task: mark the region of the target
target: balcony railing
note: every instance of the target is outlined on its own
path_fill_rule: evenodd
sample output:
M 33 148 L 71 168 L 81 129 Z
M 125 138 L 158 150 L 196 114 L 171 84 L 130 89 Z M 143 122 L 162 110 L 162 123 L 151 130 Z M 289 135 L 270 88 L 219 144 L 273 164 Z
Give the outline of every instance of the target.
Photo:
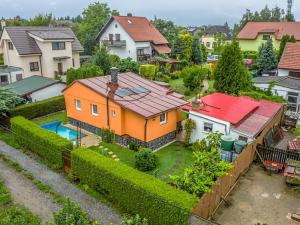
M 103 43 L 107 45 L 109 47 L 126 47 L 126 40 L 104 40 Z
M 140 61 L 146 61 L 150 59 L 151 57 L 151 55 L 149 54 L 140 54 L 142 55 L 137 55 L 137 60 Z

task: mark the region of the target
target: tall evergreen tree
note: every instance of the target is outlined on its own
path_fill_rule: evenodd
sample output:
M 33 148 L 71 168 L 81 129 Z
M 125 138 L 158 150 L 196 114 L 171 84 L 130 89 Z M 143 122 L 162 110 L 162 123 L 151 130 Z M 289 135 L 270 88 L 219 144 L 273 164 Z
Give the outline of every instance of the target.
M 201 49 L 200 42 L 199 38 L 196 36 L 193 37 L 192 48 L 192 60 L 194 64 L 201 64 L 203 61 L 202 57 L 202 53 Z
M 235 40 L 230 44 L 226 45 L 222 53 L 219 61 L 214 72 L 214 76 L 215 80 L 214 86 L 217 91 L 230 94 L 238 95 L 240 91 L 249 89 L 251 85 L 251 78 L 249 74 L 243 61 L 242 53 L 237 41 Z
M 204 62 L 208 62 L 207 61 L 208 54 L 207 49 L 204 44 L 201 44 L 201 48 L 202 60 L 203 64 Z
M 282 55 L 286 45 L 288 42 L 292 42 L 295 43 L 296 41 L 295 37 L 294 36 L 290 36 L 286 34 L 286 35 L 283 36 L 281 40 L 280 46 L 278 54 L 278 61 L 280 61 Z
M 182 40 L 179 35 L 175 37 L 172 47 L 172 57 L 179 59 L 182 57 L 184 50 L 184 45 Z
M 259 71 L 260 72 L 268 71 L 277 68 L 278 61 L 273 47 L 273 43 L 271 38 L 269 39 L 268 39 L 266 43 L 261 47 L 258 58 L 257 63 Z

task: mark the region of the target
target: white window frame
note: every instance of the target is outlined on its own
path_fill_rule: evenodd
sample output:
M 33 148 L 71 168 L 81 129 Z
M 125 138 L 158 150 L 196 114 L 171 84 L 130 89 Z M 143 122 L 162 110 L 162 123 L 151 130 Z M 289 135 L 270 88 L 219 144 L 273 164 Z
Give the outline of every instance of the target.
M 160 125 L 166 124 L 167 122 L 167 113 L 165 112 L 166 113 L 161 113 L 159 117 L 160 119 Z M 162 120 L 162 115 L 164 115 L 164 120 Z
M 112 117 L 116 117 L 116 111 L 114 109 L 110 112 L 112 112 Z
M 287 101 L 288 105 L 295 107 L 295 112 L 299 112 L 300 106 L 300 98 L 299 93 L 295 92 L 287 92 Z M 294 98 L 296 98 L 296 102 L 294 103 L 289 101 L 289 97 Z
M 75 99 L 75 107 L 77 111 L 81 111 L 82 110 L 81 105 L 81 101 L 79 99 Z M 79 102 L 79 106 L 78 104 Z
M 97 104 L 91 104 L 91 112 L 93 116 L 98 116 L 99 115 L 98 106 Z M 96 114 L 94 111 L 94 106 L 96 106 L 97 110 Z
M 205 122 L 203 124 L 203 132 L 205 133 L 209 133 L 213 132 L 213 123 Z M 206 125 L 212 126 L 211 127 L 211 131 L 208 131 L 205 129 Z

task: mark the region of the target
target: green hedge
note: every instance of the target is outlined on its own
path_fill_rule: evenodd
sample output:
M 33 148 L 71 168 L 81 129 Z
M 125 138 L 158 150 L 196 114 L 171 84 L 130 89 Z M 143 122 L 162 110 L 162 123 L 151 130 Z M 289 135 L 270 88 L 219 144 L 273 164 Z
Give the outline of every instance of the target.
M 48 161 L 53 165 L 54 165 L 58 168 L 63 168 L 63 161 L 62 154 L 65 149 L 72 150 L 73 148 L 73 143 L 64 138 L 58 135 L 40 127 L 34 123 L 24 118 L 19 116 L 20 117 L 15 117 L 11 119 L 11 126 L 12 132 L 16 135 L 16 139 L 18 143 L 24 146 L 28 149 L 36 153 L 40 156 Z
M 43 116 L 60 111 L 65 110 L 65 103 L 64 96 L 57 96 L 59 97 L 55 97 L 41 101 L 25 104 L 11 109 L 9 113 L 10 117 L 21 116 L 22 116 L 28 119 L 32 119 Z
M 131 214 L 138 214 L 142 217 L 148 219 L 152 225 L 182 225 L 187 224 L 189 216 L 193 207 L 197 201 L 196 197 L 185 192 L 174 188 L 162 181 L 148 174 L 136 170 L 122 163 L 113 160 L 89 149 L 77 149 L 72 152 L 72 172 L 84 183 L 104 194 L 112 201 Z
M 140 75 L 141 75 L 146 78 L 152 80 L 153 80 L 155 76 L 157 71 L 158 71 L 157 66 L 150 64 L 145 64 L 140 66 L 139 71 Z

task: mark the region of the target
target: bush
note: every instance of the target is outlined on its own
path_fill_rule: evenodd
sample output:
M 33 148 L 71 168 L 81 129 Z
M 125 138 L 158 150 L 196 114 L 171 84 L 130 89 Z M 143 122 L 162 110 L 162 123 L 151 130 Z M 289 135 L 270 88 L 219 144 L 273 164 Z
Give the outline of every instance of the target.
M 83 66 L 77 69 L 71 68 L 67 70 L 67 76 L 66 81 L 68 85 L 72 83 L 72 82 L 76 80 L 81 79 L 87 78 L 100 76 L 104 75 L 104 73 L 102 69 L 98 66 L 91 65 L 89 66 Z
M 189 89 L 186 89 L 184 92 L 185 97 L 186 96 L 190 96 L 192 93 L 193 92 Z
M 102 141 L 106 142 L 107 143 L 113 143 L 115 139 L 115 133 L 112 131 L 108 129 L 102 129 L 101 131 L 101 135 Z
M 133 58 L 125 58 L 127 59 L 122 59 L 118 64 L 118 68 L 120 72 L 131 72 L 138 73 L 139 71 L 139 63 L 136 62 L 131 59 Z
M 156 74 L 158 69 L 157 70 L 157 66 L 150 64 L 143 64 L 145 65 L 141 65 L 139 69 L 139 74 L 148 79 L 153 80 Z
M 119 64 L 121 60 L 119 56 L 118 55 L 110 54 L 109 56 L 111 63 L 112 66 L 114 67 L 118 67 Z
M 182 71 L 181 73 L 183 78 L 184 85 L 192 90 L 193 90 L 200 87 L 201 84 L 205 77 L 205 71 L 200 67 L 202 66 L 192 66 L 188 67 L 185 67 Z
M 85 212 L 83 212 L 79 205 L 75 203 L 71 202 L 68 198 L 68 200 L 60 210 L 54 213 L 54 225 L 88 225 L 89 223 L 89 221 Z
M 150 171 L 154 170 L 157 166 L 157 156 L 150 150 L 152 149 L 147 149 L 145 148 L 138 152 L 135 157 L 135 166 L 138 170 L 143 171 Z
M 3 217 L 1 214 L 0 217 L 0 224 L 3 225 L 40 225 L 42 224 L 39 218 L 31 213 L 28 209 L 21 207 L 14 206 L 3 212 L 0 212 L 0 214 L 4 213 Z
M 189 216 L 193 207 L 197 202 L 197 198 L 183 191 L 176 189 L 162 181 L 148 174 L 136 170 L 122 163 L 113 160 L 89 149 L 78 149 L 72 152 L 72 169 L 74 174 L 79 178 L 81 182 L 86 184 L 100 192 L 106 194 L 107 198 L 131 214 L 139 214 L 140 216 L 149 220 L 150 224 L 161 225 L 182 225 L 187 224 Z
M 266 100 L 275 102 L 284 103 L 286 102 L 284 98 L 281 96 L 270 96 L 263 92 L 264 91 L 259 91 L 251 90 L 253 91 L 244 92 L 240 92 L 239 95 L 242 96 L 248 96 L 254 99 L 259 100 Z
M 27 119 L 32 119 L 43 116 L 60 111 L 65 110 L 65 103 L 64 96 L 57 96 L 59 97 L 55 97 L 41 101 L 36 102 L 18 106 L 12 109 L 8 113 L 10 117 L 21 116 L 25 117 Z
M 3 206 L 10 204 L 12 201 L 11 196 L 9 192 L 6 188 L 3 181 L 0 180 L 0 209 Z
M 146 218 L 142 219 L 139 215 L 134 216 L 136 217 L 129 218 L 125 218 L 120 225 L 149 225 L 149 224 Z
M 176 80 L 174 79 L 179 79 L 181 76 L 181 71 L 176 71 L 172 73 L 171 74 L 171 79 Z
M 34 123 L 28 120 L 23 117 L 15 117 L 11 119 L 11 127 L 12 131 L 16 137 L 17 142 L 21 145 L 36 153 L 40 156 L 48 161 L 53 165 L 59 168 L 63 168 L 63 160 L 62 155 L 64 150 L 73 150 L 73 143 L 58 135 L 40 127 Z
M 246 59 L 250 59 L 257 60 L 258 56 L 258 52 L 256 51 L 243 51 L 243 58 Z
M 139 144 L 133 141 L 132 140 L 129 144 L 129 149 L 136 152 L 139 150 L 140 146 Z

